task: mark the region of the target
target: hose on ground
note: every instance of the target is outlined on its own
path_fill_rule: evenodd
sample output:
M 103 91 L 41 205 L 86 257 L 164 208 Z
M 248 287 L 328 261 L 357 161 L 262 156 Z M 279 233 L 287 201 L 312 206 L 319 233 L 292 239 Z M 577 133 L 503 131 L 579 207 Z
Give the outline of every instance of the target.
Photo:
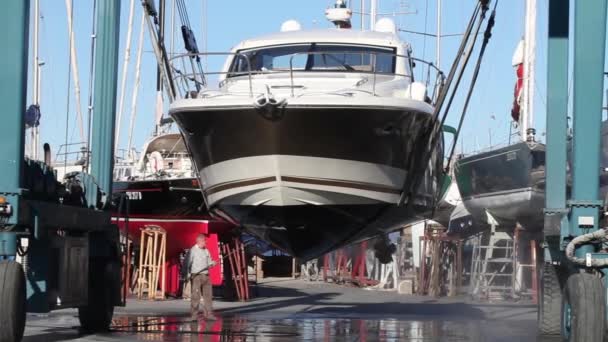
M 571 262 L 589 267 L 603 267 L 608 266 L 608 259 L 590 259 L 590 264 L 587 263 L 587 259 L 583 258 L 576 257 L 575 254 L 576 247 L 580 245 L 589 243 L 593 241 L 607 240 L 608 230 L 604 229 L 596 231 L 592 233 L 582 235 L 575 238 L 567 245 L 565 252 L 567 257 Z

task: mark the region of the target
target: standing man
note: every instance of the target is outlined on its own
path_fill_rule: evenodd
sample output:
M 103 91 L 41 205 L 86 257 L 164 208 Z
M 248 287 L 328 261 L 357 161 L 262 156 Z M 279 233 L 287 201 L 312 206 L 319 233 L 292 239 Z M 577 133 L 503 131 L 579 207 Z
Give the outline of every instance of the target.
M 206 246 L 206 239 L 205 235 L 201 234 L 197 236 L 196 243 L 190 250 L 188 258 L 188 264 L 187 269 L 190 275 L 191 287 L 191 311 L 192 317 L 195 321 L 198 317 L 201 294 L 204 302 L 203 308 L 204 318 L 208 320 L 216 320 L 213 314 L 212 295 L 212 286 L 208 271 L 218 263 L 212 260 L 209 252 Z

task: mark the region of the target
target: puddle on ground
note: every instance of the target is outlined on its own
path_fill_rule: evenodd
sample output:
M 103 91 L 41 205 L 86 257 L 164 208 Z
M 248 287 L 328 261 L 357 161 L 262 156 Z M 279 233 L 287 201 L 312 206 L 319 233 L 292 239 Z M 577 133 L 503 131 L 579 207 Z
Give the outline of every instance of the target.
M 257 319 L 251 316 L 243 317 L 236 316 L 218 317 L 216 321 L 192 321 L 184 317 L 133 317 L 125 316 L 116 318 L 113 322 L 112 336 L 121 335 L 120 337 L 141 341 L 304 341 L 468 341 L 476 342 L 497 341 L 537 341 L 535 334 L 536 323 L 522 322 L 478 321 L 428 321 L 341 319 L 317 318 L 271 319 Z

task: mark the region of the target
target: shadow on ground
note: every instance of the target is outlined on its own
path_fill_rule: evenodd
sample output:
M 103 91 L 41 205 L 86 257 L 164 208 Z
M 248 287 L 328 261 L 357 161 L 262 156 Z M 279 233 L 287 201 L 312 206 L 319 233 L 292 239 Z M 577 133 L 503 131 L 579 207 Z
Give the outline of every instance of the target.
M 355 315 L 381 315 L 385 318 L 401 318 L 405 316 L 440 316 L 444 318 L 459 319 L 459 318 L 480 320 L 485 318 L 484 312 L 472 305 L 465 303 L 403 303 L 391 301 L 387 302 L 361 302 L 349 300 L 342 302 L 336 298 L 343 294 L 338 292 L 308 293 L 297 289 L 262 285 L 258 288 L 259 296 L 254 300 L 232 308 L 217 310 L 223 315 L 243 315 L 263 312 L 292 311 L 299 314 L 308 314 L 338 317 L 351 317 Z M 374 295 L 373 291 L 365 294 Z

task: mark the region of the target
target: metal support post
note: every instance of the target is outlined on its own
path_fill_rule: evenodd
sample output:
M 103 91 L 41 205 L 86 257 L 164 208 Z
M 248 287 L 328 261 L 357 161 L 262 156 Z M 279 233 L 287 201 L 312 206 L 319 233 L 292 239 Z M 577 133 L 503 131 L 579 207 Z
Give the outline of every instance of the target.
M 95 94 L 93 114 L 93 127 L 91 137 L 91 173 L 95 178 L 106 197 L 105 204 L 108 205 L 112 192 L 112 180 L 114 135 L 115 129 L 116 90 L 118 67 L 118 59 L 120 23 L 120 0 L 99 0 L 97 19 L 98 24 L 97 31 L 97 44 L 95 60 Z
M 550 2 L 549 29 L 549 62 L 547 126 L 547 213 L 545 229 L 560 222 L 560 247 L 562 251 L 567 243 L 571 252 L 571 239 L 599 231 L 599 214 L 603 205 L 599 192 L 602 112 L 604 91 L 604 75 L 608 0 L 574 1 L 573 96 L 572 183 L 571 197 L 567 204 L 569 211 L 568 221 L 558 215 L 566 215 L 562 207 L 566 188 L 566 174 L 565 151 L 567 136 L 565 117 L 568 107 L 567 97 L 568 39 L 568 1 L 556 0 Z M 539 327 L 542 333 L 555 333 L 560 330 L 563 339 L 567 341 L 604 341 L 606 318 L 606 286 L 591 268 L 594 259 L 606 258 L 605 254 L 596 254 L 596 245 L 587 243 L 574 248 L 574 257 L 568 257 L 568 267 L 561 267 L 557 273 L 554 267 L 544 267 L 544 275 L 541 281 L 541 291 L 550 293 L 541 297 L 539 309 Z M 565 284 L 559 278 L 564 271 L 568 272 Z M 549 214 L 560 218 L 552 223 Z
M 549 3 L 549 21 L 548 58 L 547 65 L 548 71 L 547 88 L 547 124 L 546 179 L 546 213 L 545 235 L 561 235 L 559 246 L 553 246 L 549 243 L 550 249 L 546 255 L 545 260 L 550 261 L 558 248 L 563 247 L 563 241 L 569 234 L 568 219 L 566 205 L 566 186 L 567 144 L 568 126 L 567 119 L 569 89 L 568 88 L 568 56 L 569 34 L 569 0 L 554 0 Z

